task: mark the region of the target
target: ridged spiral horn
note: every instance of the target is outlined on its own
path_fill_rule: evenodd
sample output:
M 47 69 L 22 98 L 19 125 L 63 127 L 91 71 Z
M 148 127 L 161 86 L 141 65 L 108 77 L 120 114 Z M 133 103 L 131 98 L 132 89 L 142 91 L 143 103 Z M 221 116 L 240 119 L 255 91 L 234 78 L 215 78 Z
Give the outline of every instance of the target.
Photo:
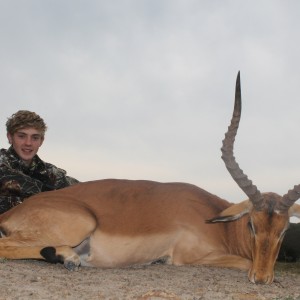
M 300 183 L 299 185 L 295 185 L 293 189 L 289 190 L 288 193 L 283 196 L 280 202 L 280 209 L 284 210 L 288 210 L 300 197 Z
M 232 117 L 230 125 L 225 135 L 221 149 L 222 153 L 222 158 L 225 163 L 227 169 L 232 177 L 238 185 L 245 193 L 256 209 L 260 208 L 263 202 L 262 195 L 255 185 L 248 178 L 243 172 L 236 161 L 233 152 L 233 148 L 235 139 L 239 125 L 241 114 L 241 94 L 240 75 L 239 71 L 236 80 L 235 101 L 234 108 Z

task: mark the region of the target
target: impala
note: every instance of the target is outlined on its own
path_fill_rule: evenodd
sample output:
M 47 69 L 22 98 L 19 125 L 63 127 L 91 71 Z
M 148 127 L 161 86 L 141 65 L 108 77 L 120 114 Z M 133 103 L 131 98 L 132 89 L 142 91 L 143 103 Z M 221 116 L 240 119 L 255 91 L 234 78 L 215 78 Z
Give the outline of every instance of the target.
M 293 216 L 300 217 L 300 205 L 295 203 L 300 196 L 300 184 L 283 196 L 272 193 L 261 193 L 242 171 L 237 163 L 233 154 L 233 146 L 241 115 L 241 102 L 240 77 L 238 73 L 236 84 L 235 104 L 232 119 L 222 146 L 222 157 L 229 172 L 238 185 L 249 199 L 237 204 L 232 204 L 196 186 L 185 183 L 162 183 L 158 182 L 108 179 L 82 183 L 60 190 L 41 193 L 26 199 L 23 203 L 0 215 L 0 257 L 11 259 L 43 259 L 53 263 L 62 262 L 67 269 L 76 271 L 79 265 L 106 268 L 116 268 L 142 264 L 150 264 L 158 261 L 176 265 L 193 264 L 235 268 L 247 270 L 249 280 L 254 283 L 271 283 L 274 278 L 274 266 L 285 232 L 289 226 L 289 218 Z

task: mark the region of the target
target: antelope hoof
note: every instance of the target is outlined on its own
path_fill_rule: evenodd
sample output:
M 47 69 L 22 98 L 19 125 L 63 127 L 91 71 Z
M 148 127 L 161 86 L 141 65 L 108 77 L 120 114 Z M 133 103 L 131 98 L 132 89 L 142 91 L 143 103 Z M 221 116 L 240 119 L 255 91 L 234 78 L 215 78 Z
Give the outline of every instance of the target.
M 65 260 L 64 262 L 64 266 L 67 270 L 72 271 L 78 271 L 80 265 L 80 261 L 78 264 L 78 262 L 74 262 L 73 260 Z
M 77 254 L 74 253 L 74 254 L 67 257 L 64 261 L 64 266 L 67 270 L 72 271 L 78 271 L 79 267 L 81 263 L 80 258 Z

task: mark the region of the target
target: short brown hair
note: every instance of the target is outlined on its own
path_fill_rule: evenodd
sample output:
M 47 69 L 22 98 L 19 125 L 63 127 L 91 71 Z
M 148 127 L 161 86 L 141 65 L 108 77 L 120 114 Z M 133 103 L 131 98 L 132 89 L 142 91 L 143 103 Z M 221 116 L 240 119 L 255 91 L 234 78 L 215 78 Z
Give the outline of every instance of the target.
M 47 129 L 47 127 L 44 121 L 39 115 L 34 112 L 29 111 L 25 110 L 20 110 L 14 114 L 7 120 L 6 125 L 7 132 L 12 135 L 20 129 L 28 128 L 31 127 L 41 131 L 43 137 Z

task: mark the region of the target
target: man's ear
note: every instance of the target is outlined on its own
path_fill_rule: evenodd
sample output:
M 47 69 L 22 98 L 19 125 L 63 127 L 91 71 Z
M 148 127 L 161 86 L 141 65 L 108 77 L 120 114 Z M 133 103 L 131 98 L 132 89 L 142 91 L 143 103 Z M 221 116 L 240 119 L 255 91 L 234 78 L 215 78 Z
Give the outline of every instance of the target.
M 7 136 L 9 144 L 12 144 L 12 135 L 8 132 L 7 131 Z
M 41 147 L 44 141 L 45 137 L 43 134 L 41 137 L 41 145 L 40 145 Z
M 246 200 L 242 202 L 237 204 L 234 204 L 221 212 L 217 217 L 211 219 L 206 221 L 206 223 L 212 223 L 227 222 L 234 221 L 241 218 L 245 214 L 249 213 L 253 206 L 251 202 L 252 201 Z

